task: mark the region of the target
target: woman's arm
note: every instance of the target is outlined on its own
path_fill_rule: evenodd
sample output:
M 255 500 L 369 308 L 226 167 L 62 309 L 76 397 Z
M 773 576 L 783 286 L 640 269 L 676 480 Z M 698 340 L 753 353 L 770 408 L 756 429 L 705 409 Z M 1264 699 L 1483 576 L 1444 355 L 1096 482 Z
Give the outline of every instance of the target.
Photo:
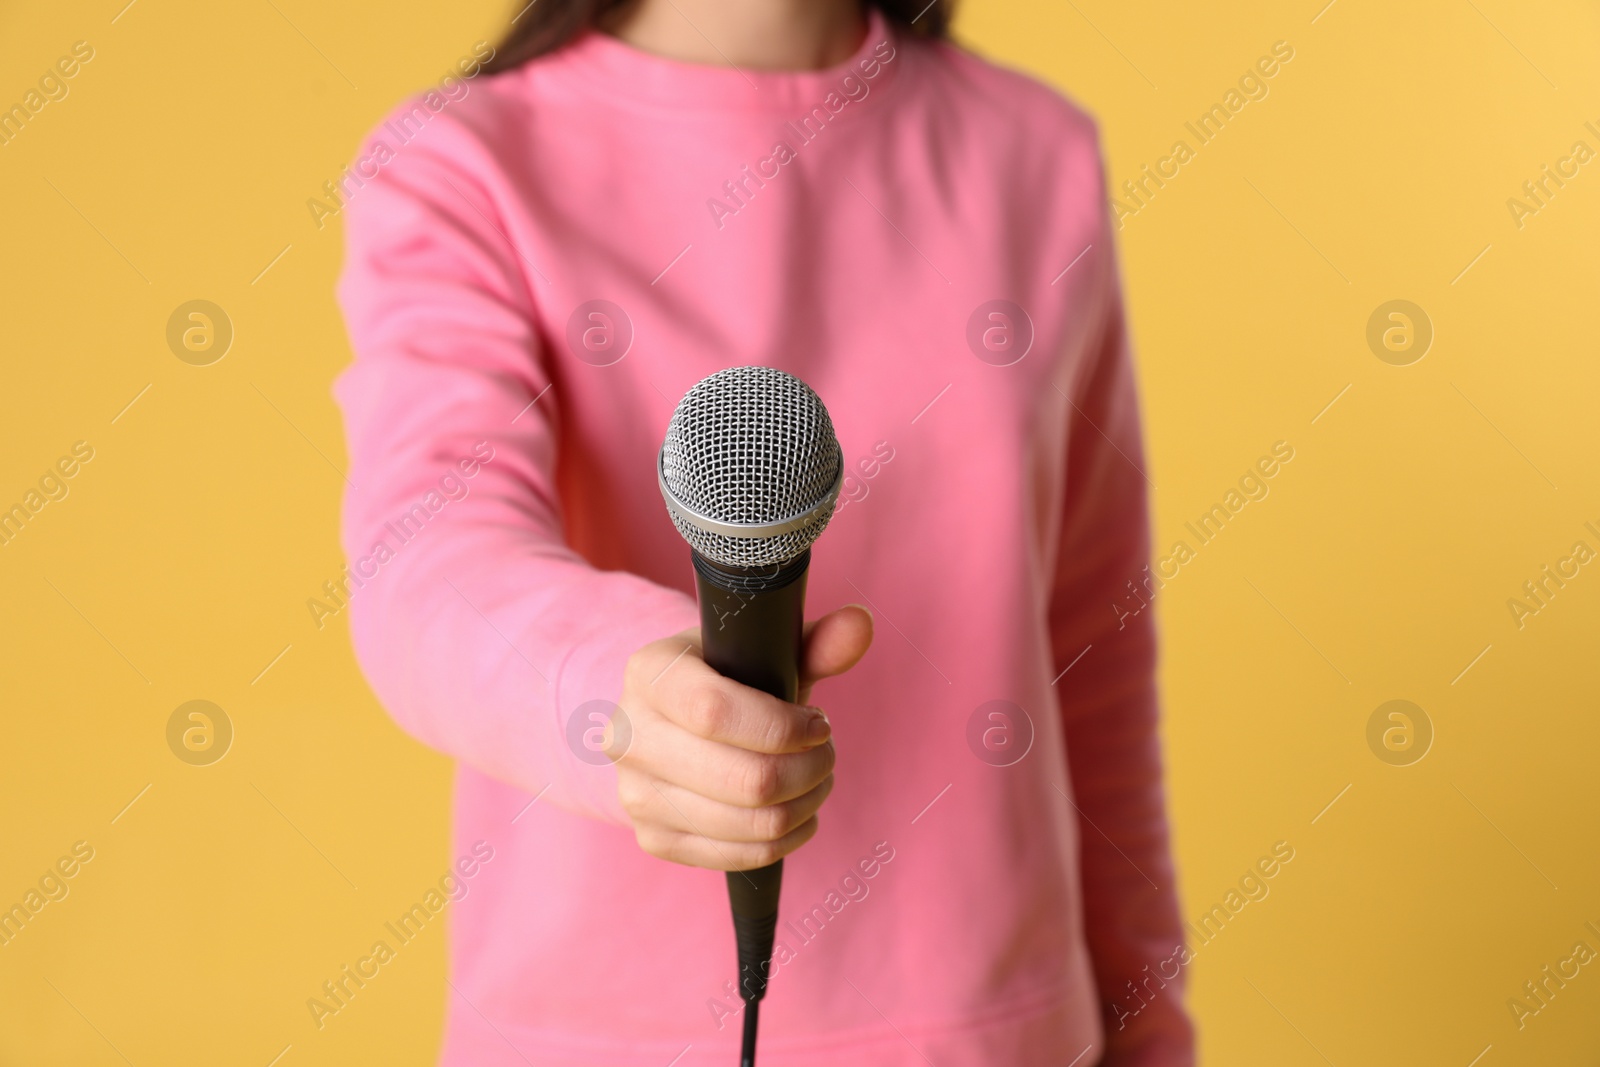
M 350 463 L 343 513 L 343 543 L 354 573 L 349 610 L 353 642 L 364 671 L 388 711 L 414 737 L 495 777 L 570 809 L 626 824 L 610 763 L 580 760 L 566 742 L 566 717 L 586 700 L 618 701 L 628 656 L 656 639 L 699 625 L 693 598 L 628 573 L 597 571 L 565 544 L 555 479 L 558 401 L 533 324 L 529 269 L 509 243 L 493 204 L 470 175 L 491 164 L 466 128 L 441 115 L 352 196 L 345 210 L 347 256 L 338 292 L 357 359 L 334 386 L 346 420 Z
M 1186 1067 L 1193 1062 L 1193 1033 L 1182 1000 L 1184 978 L 1152 980 L 1158 969 L 1169 975 L 1179 968 L 1174 956 L 1183 939 L 1165 814 L 1155 681 L 1156 648 L 1153 611 L 1129 612 L 1128 581 L 1140 586 L 1149 554 L 1146 482 L 1136 392 L 1109 228 L 1102 234 L 1105 304 L 1101 336 L 1068 392 L 1072 403 L 1065 506 L 1051 607 L 1053 652 L 1057 672 L 1075 665 L 1058 680 L 1074 802 L 1078 812 L 1085 927 L 1105 1019 L 1107 1047 L 1104 1067 Z
M 356 654 L 392 717 L 417 738 L 489 774 L 564 807 L 630 827 L 644 851 L 679 862 L 722 869 L 764 866 L 809 841 L 832 783 L 831 728 L 817 709 L 781 701 L 717 675 L 700 659 L 695 600 L 626 572 L 596 570 L 566 545 L 555 477 L 559 401 L 533 323 L 531 286 L 491 201 L 473 178 L 495 166 L 467 130 L 441 117 L 365 185 L 347 208 L 348 255 L 339 292 L 358 359 L 335 386 L 346 415 L 351 461 L 344 511 L 344 541 L 354 574 L 350 613 Z M 871 640 L 871 619 L 861 608 L 844 608 L 812 621 L 805 634 L 802 700 L 816 681 L 851 669 Z M 623 705 L 630 728 L 600 746 L 605 719 L 590 719 L 584 704 Z M 665 511 L 655 493 L 624 505 Z

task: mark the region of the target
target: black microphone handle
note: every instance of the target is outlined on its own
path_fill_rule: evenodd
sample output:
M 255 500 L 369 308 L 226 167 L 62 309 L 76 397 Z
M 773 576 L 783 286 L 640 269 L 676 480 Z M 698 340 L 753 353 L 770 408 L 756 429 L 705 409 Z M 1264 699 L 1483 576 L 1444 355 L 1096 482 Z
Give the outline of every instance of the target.
M 738 682 L 793 703 L 798 695 L 806 578 L 810 550 L 793 560 L 766 568 L 727 567 L 694 553 L 704 658 L 713 669 Z M 781 859 L 771 865 L 747 871 L 729 871 L 726 877 L 735 930 L 740 974 L 739 990 L 750 1014 L 765 994 L 774 942 L 783 866 Z

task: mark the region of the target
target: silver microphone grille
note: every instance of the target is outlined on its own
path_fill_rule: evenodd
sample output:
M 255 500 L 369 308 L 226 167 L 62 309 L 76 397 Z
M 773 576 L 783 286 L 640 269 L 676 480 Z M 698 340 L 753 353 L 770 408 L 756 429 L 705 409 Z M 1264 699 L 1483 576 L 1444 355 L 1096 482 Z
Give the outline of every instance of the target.
M 828 412 L 815 392 L 800 379 L 774 368 L 751 366 L 726 369 L 701 380 L 684 395 L 670 421 L 659 459 L 658 480 L 674 524 L 695 551 L 719 564 L 742 567 L 765 567 L 790 561 L 809 548 L 829 522 L 842 480 L 842 455 Z

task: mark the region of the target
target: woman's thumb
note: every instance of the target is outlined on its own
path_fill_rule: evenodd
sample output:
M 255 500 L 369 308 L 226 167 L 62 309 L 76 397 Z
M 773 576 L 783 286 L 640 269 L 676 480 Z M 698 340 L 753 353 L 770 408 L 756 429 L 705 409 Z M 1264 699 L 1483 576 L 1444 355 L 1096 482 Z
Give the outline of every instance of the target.
M 805 626 L 801 664 L 801 689 L 806 690 L 819 679 L 841 674 L 856 665 L 870 646 L 873 636 L 873 616 L 867 608 L 859 605 L 849 605 L 812 620 Z

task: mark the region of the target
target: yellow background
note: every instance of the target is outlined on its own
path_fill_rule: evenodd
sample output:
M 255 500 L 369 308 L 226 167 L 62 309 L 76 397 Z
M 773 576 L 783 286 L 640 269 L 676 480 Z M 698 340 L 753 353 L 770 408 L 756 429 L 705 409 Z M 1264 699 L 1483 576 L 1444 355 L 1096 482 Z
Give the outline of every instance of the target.
M 1194 961 L 1192 998 L 1210 1064 L 1591 1064 L 1600 1048 L 1600 965 L 1590 964 L 1519 1031 L 1505 1002 L 1600 923 L 1600 855 L 1595 784 L 1600 565 L 1590 564 L 1519 630 L 1505 602 L 1600 523 L 1595 348 L 1600 162 L 1590 163 L 1519 230 L 1505 202 L 1600 124 L 1600 15 L 1593 4 L 1454 0 L 1205 4 L 970 0 L 957 25 L 965 41 L 1057 84 L 1101 118 L 1114 182 L 1155 161 L 1279 39 L 1296 56 L 1120 233 L 1147 415 L 1158 544 L 1165 548 L 1280 439 L 1296 457 L 1160 594 L 1170 782 L 1185 917 L 1196 921 L 1281 839 L 1296 856 Z M 341 617 L 318 632 L 304 604 L 342 565 L 335 537 L 343 439 L 328 384 L 350 357 L 331 291 L 342 249 L 338 223 L 316 230 L 305 206 L 392 102 L 432 81 L 509 17 L 501 3 L 95 2 L 6 6 L 0 17 L 0 105 L 13 103 L 80 38 L 96 55 L 0 155 L 5 390 L 0 391 L 0 502 L 9 507 L 78 439 L 96 456 L 0 555 L 5 704 L 0 791 L 0 904 L 10 906 L 78 839 L 96 856 L 0 955 L 0 1061 L 7 1064 L 430 1064 L 441 1025 L 444 931 L 430 929 L 319 1034 L 304 1001 L 446 868 L 449 765 L 391 726 L 357 673 Z M 203 368 L 178 361 L 164 340 L 172 309 L 197 297 L 222 305 L 237 331 L 227 358 Z M 216 701 L 237 729 L 227 758 L 207 768 L 184 765 L 166 747 L 167 718 L 189 699 Z M 1432 750 L 1411 767 L 1384 764 L 1366 744 L 1367 718 L 1389 699 L 1414 701 L 1434 726 Z M 1423 307 L 1436 334 L 1421 362 L 1393 367 L 1367 348 L 1367 317 L 1392 298 Z

